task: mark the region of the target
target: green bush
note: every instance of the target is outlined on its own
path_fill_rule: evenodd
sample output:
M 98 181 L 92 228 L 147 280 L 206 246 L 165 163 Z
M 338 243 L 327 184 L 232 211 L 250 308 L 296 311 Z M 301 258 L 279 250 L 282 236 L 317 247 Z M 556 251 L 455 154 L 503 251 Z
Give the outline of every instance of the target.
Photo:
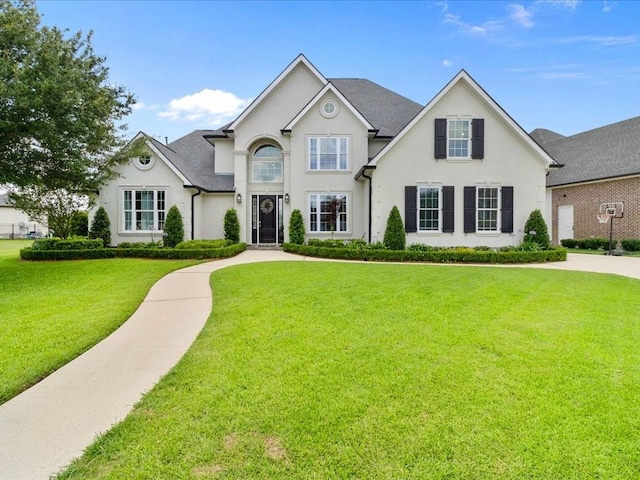
M 64 240 L 59 238 L 54 237 L 54 238 L 37 239 L 31 248 L 35 250 L 42 251 L 71 250 L 82 250 L 103 248 L 103 244 L 101 239 L 90 239 L 77 237 Z
M 625 251 L 632 252 L 640 251 L 640 239 L 623 239 L 620 243 L 622 247 Z
M 246 249 L 246 244 L 240 243 L 221 248 L 205 249 L 134 248 L 102 248 L 79 250 L 40 250 L 29 247 L 25 248 L 20 251 L 20 257 L 24 260 L 67 260 L 90 259 L 117 258 L 141 258 L 164 259 L 203 259 L 226 258 L 234 256 L 240 253 Z
M 349 241 L 346 245 L 346 248 L 353 249 L 364 249 L 368 248 L 368 244 L 365 240 L 361 239 L 354 239 Z
M 224 217 L 224 225 L 225 239 L 230 241 L 233 243 L 239 243 L 240 239 L 240 226 L 236 210 L 232 208 L 227 210 Z
M 568 248 L 577 248 L 578 242 L 576 239 L 562 239 L 560 242 L 563 247 Z
M 173 205 L 169 210 L 166 217 L 164 225 L 164 235 L 163 240 L 164 246 L 171 248 L 174 247 L 184 240 L 184 225 L 182 216 L 177 206 Z
M 209 240 L 200 239 L 198 240 L 194 240 L 184 241 L 175 246 L 176 249 L 212 249 L 225 247 L 229 246 L 233 244 L 230 240 L 221 239 Z
M 300 210 L 296 209 L 292 211 L 289 224 L 289 239 L 290 243 L 301 245 L 305 242 L 305 228 L 303 218 Z
M 598 249 L 608 250 L 609 246 L 609 239 L 596 237 L 580 240 L 577 242 L 578 248 L 593 250 L 600 250 Z M 613 247 L 617 246 L 617 241 L 614 241 Z
M 88 213 L 85 211 L 77 211 L 72 214 L 71 219 L 71 236 L 80 236 L 84 237 L 88 236 L 89 228 Z
M 111 242 L 111 234 L 110 221 L 106 210 L 102 206 L 98 208 L 93 219 L 89 233 L 89 238 L 94 239 L 102 239 L 104 247 L 107 247 Z
M 410 250 L 396 250 L 369 248 L 365 249 L 336 248 L 320 246 L 301 245 L 286 243 L 282 246 L 285 252 L 315 257 L 350 260 L 379 261 L 408 262 L 455 263 L 480 263 L 497 264 L 520 263 L 536 263 L 566 260 L 567 250 L 563 248 L 552 248 L 548 250 L 528 251 L 518 251 L 514 250 L 506 252 L 490 251 L 477 251 L 473 248 L 463 247 L 444 248 L 430 251 Z
M 345 245 L 345 241 L 338 239 L 317 239 L 313 238 L 308 240 L 308 245 L 313 246 L 325 247 L 330 248 L 343 248 Z
M 524 230 L 525 234 L 523 243 L 527 244 L 533 242 L 539 245 L 541 249 L 546 249 L 550 248 L 550 241 L 547 226 L 540 210 L 538 209 L 532 211 L 525 225 Z
M 402 219 L 399 210 L 396 205 L 391 210 L 388 218 L 384 235 L 383 242 L 390 250 L 404 250 L 406 245 L 406 235 Z
M 117 248 L 125 248 L 146 249 L 157 249 L 163 247 L 162 242 L 158 241 L 159 242 L 122 242 L 117 245 Z

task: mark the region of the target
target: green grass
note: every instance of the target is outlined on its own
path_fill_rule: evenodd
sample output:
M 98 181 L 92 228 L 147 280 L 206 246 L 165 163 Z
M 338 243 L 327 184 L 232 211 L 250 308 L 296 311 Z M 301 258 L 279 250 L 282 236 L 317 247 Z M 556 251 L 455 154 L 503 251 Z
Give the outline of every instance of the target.
M 26 262 L 18 260 L 18 249 L 31 245 L 33 241 L 3 240 L 0 244 L 0 403 L 4 402 L 35 383 L 100 341 L 122 324 L 137 308 L 152 285 L 168 272 L 196 263 L 192 261 L 166 261 L 126 259 L 56 262 Z
M 230 478 L 361 479 L 624 479 L 640 477 L 640 324 L 640 282 L 627 278 L 587 273 L 525 269 L 295 262 L 237 266 L 213 273 L 214 307 L 210 321 L 185 357 L 135 408 L 125 420 L 103 436 L 59 478 L 66 479 Z

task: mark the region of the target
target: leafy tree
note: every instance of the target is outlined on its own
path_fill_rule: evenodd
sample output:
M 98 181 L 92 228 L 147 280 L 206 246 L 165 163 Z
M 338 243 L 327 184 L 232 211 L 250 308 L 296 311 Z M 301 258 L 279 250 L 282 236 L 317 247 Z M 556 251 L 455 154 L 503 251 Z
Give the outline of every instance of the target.
M 93 219 L 89 233 L 89 238 L 94 239 L 98 238 L 102 239 L 105 247 L 107 247 L 111 242 L 111 234 L 110 221 L 107 213 L 105 209 L 101 205 L 98 209 Z
M 125 88 L 110 81 L 105 57 L 94 54 L 91 33 L 84 35 L 80 32 L 70 34 L 56 27 L 40 26 L 40 15 L 33 0 L 0 0 L 0 183 L 16 186 L 45 188 L 51 196 L 62 189 L 73 194 L 80 194 L 98 190 L 101 184 L 115 176 L 115 168 L 132 156 L 123 146 L 124 127 L 118 122 L 130 112 L 135 99 Z
M 49 190 L 37 187 L 29 187 L 21 190 L 19 195 L 13 191 L 9 191 L 9 201 L 18 209 L 26 213 L 30 218 L 43 225 L 47 226 L 53 235 L 65 239 L 74 234 L 73 225 L 73 217 L 78 211 L 88 207 L 88 201 L 86 197 L 71 193 L 63 189 Z
M 292 211 L 289 224 L 289 239 L 290 243 L 301 245 L 304 243 L 305 237 L 305 228 L 302 213 L 298 208 Z
M 71 235 L 82 236 L 88 236 L 89 223 L 88 216 L 88 211 L 80 210 L 73 213 L 71 219 Z
M 524 239 L 524 243 L 534 242 L 541 247 L 539 248 L 546 249 L 550 248 L 550 240 L 546 223 L 540 210 L 538 209 L 532 211 L 525 225 L 524 232 L 525 232 Z
M 184 240 L 184 228 L 182 216 L 177 206 L 173 205 L 169 210 L 166 217 L 164 227 L 164 246 L 174 248 L 176 245 Z
M 226 211 L 224 219 L 224 223 L 225 239 L 230 241 L 234 243 L 239 243 L 240 239 L 240 226 L 236 210 L 232 208 Z
M 404 250 L 406 246 L 406 234 L 401 216 L 397 206 L 393 206 L 388 218 L 383 241 L 386 247 L 392 250 Z

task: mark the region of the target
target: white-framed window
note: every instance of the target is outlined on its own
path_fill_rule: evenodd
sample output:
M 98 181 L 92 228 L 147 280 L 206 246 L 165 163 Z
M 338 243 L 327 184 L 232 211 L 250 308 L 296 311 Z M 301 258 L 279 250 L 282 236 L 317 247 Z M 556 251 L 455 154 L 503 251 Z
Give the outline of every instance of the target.
M 339 171 L 348 169 L 348 137 L 309 137 L 309 170 L 328 170 Z
M 348 232 L 348 194 L 309 194 L 309 232 Z
M 165 190 L 123 190 L 123 227 L 124 231 L 137 232 L 162 231 L 164 228 L 164 224 L 166 213 L 166 194 Z
M 478 232 L 498 232 L 500 227 L 499 223 L 500 201 L 500 188 L 496 187 L 477 187 L 477 219 L 476 228 Z
M 418 186 L 418 232 L 441 232 L 442 187 L 438 186 Z
M 281 151 L 276 147 L 272 145 L 262 145 L 256 149 L 252 157 L 252 182 L 257 183 L 283 183 L 283 160 Z
M 447 158 L 470 158 L 471 154 L 470 144 L 471 134 L 471 119 L 449 119 L 447 125 Z
M 326 118 L 331 118 L 338 114 L 338 108 L 336 104 L 332 100 L 328 100 L 324 102 L 323 102 L 320 108 L 320 111 L 322 115 Z

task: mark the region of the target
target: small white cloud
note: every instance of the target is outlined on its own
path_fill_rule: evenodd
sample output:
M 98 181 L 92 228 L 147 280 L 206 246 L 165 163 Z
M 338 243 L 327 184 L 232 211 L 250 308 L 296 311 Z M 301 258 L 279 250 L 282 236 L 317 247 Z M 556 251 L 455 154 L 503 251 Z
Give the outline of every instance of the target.
M 449 67 L 453 65 L 453 61 L 446 59 L 445 58 L 442 62 L 442 65 L 445 67 Z
M 438 6 L 441 7 L 442 10 L 440 11 L 445 12 L 448 10 L 448 5 L 447 1 L 442 1 L 434 3 Z
M 452 14 L 445 14 L 443 22 L 451 24 L 459 28 L 464 33 L 469 35 L 480 36 L 486 35 L 503 29 L 503 21 L 488 21 L 481 25 L 472 25 L 462 21 L 460 16 Z
M 554 6 L 565 8 L 572 10 L 576 8 L 580 1 L 581 0 L 538 0 L 537 4 L 548 4 Z
M 219 90 L 203 89 L 202 91 L 176 99 L 170 101 L 167 110 L 163 111 L 158 114 L 160 118 L 167 118 L 174 121 L 183 120 L 194 122 L 198 121 L 209 126 L 214 126 L 221 125 L 234 118 L 242 112 L 246 106 L 250 103 L 251 99 L 243 99 L 239 98 L 232 93 Z
M 158 109 L 158 105 L 148 105 L 143 102 L 138 102 L 133 105 L 132 106 L 132 110 L 135 111 L 146 110 L 150 111 Z
M 530 28 L 534 26 L 534 23 L 532 19 L 533 15 L 532 11 L 527 9 L 521 4 L 511 4 L 507 6 L 511 12 L 509 16 L 511 20 L 525 28 Z
M 603 3 L 603 7 L 602 11 L 605 13 L 607 13 L 611 11 L 612 9 L 616 4 L 615 2 L 609 2 L 608 0 L 604 0 Z
M 640 36 L 636 35 L 627 35 L 625 36 L 583 36 L 569 37 L 557 40 L 556 43 L 565 44 L 588 43 L 595 44 L 604 47 L 637 45 L 640 40 Z

